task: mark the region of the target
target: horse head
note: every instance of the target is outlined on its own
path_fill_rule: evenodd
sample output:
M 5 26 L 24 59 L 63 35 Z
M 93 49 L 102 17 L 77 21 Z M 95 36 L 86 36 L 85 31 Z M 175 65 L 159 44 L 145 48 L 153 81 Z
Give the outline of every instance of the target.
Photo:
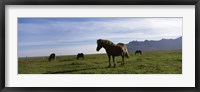
M 96 50 L 98 51 L 103 47 L 102 44 L 102 39 L 98 39 L 100 40 L 97 40 L 97 46 Z

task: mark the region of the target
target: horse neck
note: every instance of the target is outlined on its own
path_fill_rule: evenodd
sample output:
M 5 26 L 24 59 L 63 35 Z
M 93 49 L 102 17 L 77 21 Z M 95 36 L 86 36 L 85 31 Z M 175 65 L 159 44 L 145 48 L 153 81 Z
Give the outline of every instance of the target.
M 102 46 L 107 50 L 108 50 L 115 47 L 117 45 L 113 45 L 105 44 Z

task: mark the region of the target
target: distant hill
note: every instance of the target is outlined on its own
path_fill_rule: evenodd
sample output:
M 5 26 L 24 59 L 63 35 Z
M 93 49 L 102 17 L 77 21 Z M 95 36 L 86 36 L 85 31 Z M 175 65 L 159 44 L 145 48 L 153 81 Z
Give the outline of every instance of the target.
M 140 50 L 145 51 L 149 51 L 164 50 L 178 50 L 182 49 L 182 37 L 180 37 L 176 39 L 162 39 L 158 41 L 151 40 L 139 41 L 132 41 L 127 44 L 127 47 L 130 52 L 133 51 Z

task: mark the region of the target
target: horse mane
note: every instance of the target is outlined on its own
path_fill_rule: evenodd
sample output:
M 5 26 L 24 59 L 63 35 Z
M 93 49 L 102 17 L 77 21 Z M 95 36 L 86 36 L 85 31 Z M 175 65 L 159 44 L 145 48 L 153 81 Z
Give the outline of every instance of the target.
M 99 39 L 98 38 L 97 43 L 110 45 L 113 46 L 114 46 L 116 45 L 112 42 L 108 40 L 103 39 Z

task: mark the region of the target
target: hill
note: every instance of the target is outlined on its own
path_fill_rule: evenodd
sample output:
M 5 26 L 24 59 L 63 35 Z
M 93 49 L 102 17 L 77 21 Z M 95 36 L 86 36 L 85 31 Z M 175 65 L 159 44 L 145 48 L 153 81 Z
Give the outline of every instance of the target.
M 163 39 L 156 41 L 152 40 L 138 41 L 132 41 L 127 44 L 127 47 L 130 52 L 137 50 L 147 51 L 151 51 L 164 50 L 178 50 L 182 49 L 182 37 L 180 37 L 176 39 Z

